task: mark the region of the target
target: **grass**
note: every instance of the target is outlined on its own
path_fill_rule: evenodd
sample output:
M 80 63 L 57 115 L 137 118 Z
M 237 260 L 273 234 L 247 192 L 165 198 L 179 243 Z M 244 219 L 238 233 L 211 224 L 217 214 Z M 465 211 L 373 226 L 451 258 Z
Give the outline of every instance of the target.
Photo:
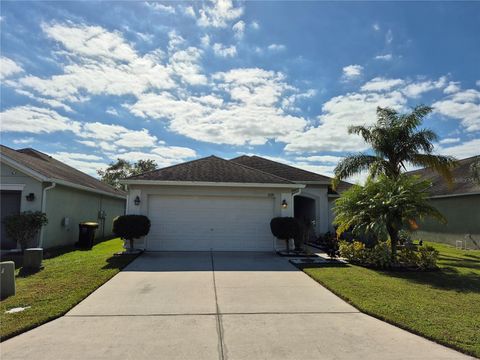
M 302 269 L 311 277 L 353 305 L 361 311 L 437 342 L 474 356 L 480 357 L 480 251 L 471 251 L 458 250 L 449 245 L 428 243 L 440 251 L 439 263 L 440 271 L 420 272 L 379 271 L 351 265 L 310 268 Z
M 116 274 L 136 256 L 112 256 L 117 252 L 122 251 L 122 241 L 118 239 L 112 239 L 98 244 L 88 251 L 71 248 L 63 248 L 50 258 L 43 261 L 44 269 L 34 274 L 22 274 L 22 269 L 16 269 L 16 295 L 0 301 L 0 336 L 2 341 L 61 316 Z M 9 314 L 4 313 L 10 308 L 31 306 L 23 312 Z

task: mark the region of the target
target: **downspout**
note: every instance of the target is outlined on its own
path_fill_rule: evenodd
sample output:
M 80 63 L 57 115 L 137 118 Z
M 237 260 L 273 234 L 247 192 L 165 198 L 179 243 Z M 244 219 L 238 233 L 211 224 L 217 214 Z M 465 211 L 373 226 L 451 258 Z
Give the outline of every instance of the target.
M 46 207 L 46 195 L 47 191 L 52 189 L 55 188 L 56 184 L 57 183 L 52 182 L 52 183 L 50 186 L 46 187 L 43 189 L 42 200 L 42 204 L 41 209 L 42 213 L 45 213 Z M 42 247 L 43 244 L 44 232 L 45 225 L 41 227 L 40 236 L 39 247 Z

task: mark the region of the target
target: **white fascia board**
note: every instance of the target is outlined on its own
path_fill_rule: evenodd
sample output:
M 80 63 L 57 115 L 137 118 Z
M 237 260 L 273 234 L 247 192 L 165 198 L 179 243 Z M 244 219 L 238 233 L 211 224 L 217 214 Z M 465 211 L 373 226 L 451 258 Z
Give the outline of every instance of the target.
M 90 187 L 85 186 L 58 179 L 52 179 L 48 181 L 50 181 L 60 185 L 86 191 L 95 193 L 103 195 L 117 198 L 126 200 L 126 196 L 113 194 L 102 190 L 90 188 Z
M 245 187 L 268 188 L 305 188 L 305 184 L 289 184 L 267 183 L 247 183 L 225 182 L 206 182 L 184 181 L 173 181 L 151 180 L 120 180 L 120 184 L 135 185 L 154 185 L 177 186 L 189 186 L 224 187 Z
M 0 157 L 1 161 L 15 169 L 37 180 L 42 182 L 47 181 L 49 181 L 49 178 L 16 161 L 2 154 Z
M 470 193 L 462 193 L 454 194 L 438 195 L 428 197 L 431 199 L 441 198 L 458 197 L 463 196 L 476 195 L 480 195 L 480 192 L 472 192 Z

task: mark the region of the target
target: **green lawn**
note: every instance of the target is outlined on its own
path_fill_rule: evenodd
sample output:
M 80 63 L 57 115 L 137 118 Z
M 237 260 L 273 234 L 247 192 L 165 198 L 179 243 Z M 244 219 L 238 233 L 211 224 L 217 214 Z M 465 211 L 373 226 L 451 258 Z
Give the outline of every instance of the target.
M 432 272 L 394 272 L 373 270 L 351 265 L 311 268 L 304 268 L 305 272 L 320 283 L 365 313 L 369 314 L 435 341 L 480 358 L 480 251 L 463 251 L 447 245 L 428 243 L 440 251 L 439 266 L 441 270 Z
M 74 306 L 113 276 L 136 256 L 113 256 L 115 252 L 123 251 L 122 242 L 119 238 L 98 243 L 89 251 L 76 250 L 73 248 L 63 249 L 63 253 L 43 261 L 44 269 L 34 274 L 22 277 L 21 270 L 16 269 L 16 284 L 17 294 L 0 302 L 0 336 L 3 340 L 40 325 L 64 314 Z M 25 307 L 32 307 L 22 312 L 11 314 L 5 314 L 6 310 L 16 307 Z

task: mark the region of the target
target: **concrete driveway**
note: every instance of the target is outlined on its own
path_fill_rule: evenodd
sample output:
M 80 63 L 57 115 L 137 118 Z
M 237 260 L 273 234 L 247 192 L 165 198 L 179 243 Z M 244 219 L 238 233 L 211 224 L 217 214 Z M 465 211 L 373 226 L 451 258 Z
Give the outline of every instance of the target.
M 465 359 L 469 357 L 414 335 L 359 312 L 289 264 L 287 260 L 272 254 L 256 253 L 145 253 L 63 317 L 2 343 L 1 359 L 195 359 L 363 359 Z

